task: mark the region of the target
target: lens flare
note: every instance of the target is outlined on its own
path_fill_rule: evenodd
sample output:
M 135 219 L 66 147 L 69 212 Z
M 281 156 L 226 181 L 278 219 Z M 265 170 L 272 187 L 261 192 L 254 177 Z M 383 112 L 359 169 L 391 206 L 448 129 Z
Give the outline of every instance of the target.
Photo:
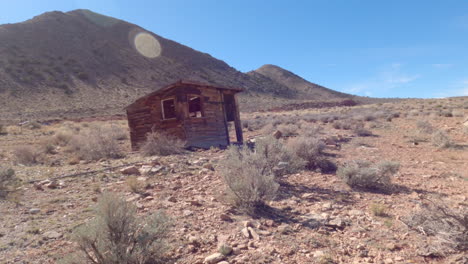
M 141 32 L 136 35 L 134 39 L 134 44 L 137 51 L 142 55 L 149 58 L 155 58 L 161 55 L 161 46 L 158 40 L 154 37 L 148 33 L 144 32 Z

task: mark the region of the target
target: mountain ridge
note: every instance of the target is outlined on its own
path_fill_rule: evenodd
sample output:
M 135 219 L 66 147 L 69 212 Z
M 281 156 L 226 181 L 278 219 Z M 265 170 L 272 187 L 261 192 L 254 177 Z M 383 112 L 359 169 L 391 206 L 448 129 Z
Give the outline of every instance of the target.
M 139 26 L 119 19 L 95 13 L 89 10 L 80 9 L 67 12 L 53 11 L 42 14 L 20 23 L 0 25 L 0 101 L 2 108 L 0 119 L 45 116 L 93 115 L 103 113 L 121 113 L 123 107 L 139 97 L 177 80 L 185 79 L 226 86 L 239 87 L 245 89 L 240 101 L 245 105 L 244 109 L 250 109 L 248 102 L 264 99 L 266 109 L 270 101 L 274 103 L 303 97 L 303 92 L 272 79 L 271 75 L 264 73 L 242 73 L 223 61 L 179 43 L 162 37 Z M 147 34 L 156 40 L 160 47 L 160 55 L 154 58 L 145 57 L 137 51 L 136 36 L 142 33 Z

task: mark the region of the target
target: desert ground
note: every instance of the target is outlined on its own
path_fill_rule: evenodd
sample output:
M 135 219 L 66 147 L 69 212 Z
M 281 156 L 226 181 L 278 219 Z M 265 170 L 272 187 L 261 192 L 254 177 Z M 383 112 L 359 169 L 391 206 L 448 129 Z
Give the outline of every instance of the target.
M 229 151 L 216 148 L 165 155 L 146 155 L 131 151 L 126 120 L 99 119 L 63 120 L 51 122 L 36 121 L 4 126 L 0 129 L 0 161 L 2 177 L 8 180 L 0 184 L 4 194 L 0 201 L 0 263 L 86 263 L 86 259 L 69 260 L 81 252 L 76 237 L 77 229 L 97 217 L 96 206 L 105 193 L 113 193 L 136 208 L 136 218 L 141 219 L 157 212 L 163 212 L 168 226 L 163 242 L 166 248 L 160 255 L 169 263 L 467 263 L 468 149 L 468 124 L 464 123 L 468 114 L 468 98 L 459 98 L 415 100 L 361 106 L 267 112 L 241 113 L 245 138 L 256 144 L 266 136 L 274 136 L 284 149 L 308 139 L 322 146 L 308 166 L 292 170 L 294 160 L 282 163 L 286 171 L 274 179 L 275 187 L 264 197 L 262 206 L 253 211 L 234 198 L 226 177 L 229 172 Z M 389 181 L 381 188 L 354 186 L 341 177 L 345 168 L 353 165 L 353 161 L 366 161 L 372 166 L 385 162 L 394 164 L 396 169 L 387 174 Z

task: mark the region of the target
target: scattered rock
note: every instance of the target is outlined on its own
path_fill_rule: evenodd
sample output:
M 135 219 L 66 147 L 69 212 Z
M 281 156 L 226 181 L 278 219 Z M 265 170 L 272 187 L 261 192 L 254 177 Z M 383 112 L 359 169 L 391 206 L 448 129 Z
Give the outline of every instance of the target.
M 250 233 L 247 227 L 245 229 L 244 227 L 241 231 L 241 233 L 245 236 L 243 237 L 250 238 Z
M 225 214 L 221 214 L 220 217 L 220 218 L 222 221 L 231 222 L 233 221 L 231 217 L 229 215 Z
M 174 203 L 178 202 L 177 201 L 177 199 L 173 196 L 169 196 L 167 199 L 167 201 Z
M 39 208 L 31 208 L 29 211 L 30 214 L 36 214 L 40 212 L 42 210 Z
M 203 168 L 206 169 L 213 171 L 215 171 L 215 170 L 214 166 L 210 163 L 207 163 L 203 165 Z
M 289 224 L 281 224 L 277 229 L 279 233 L 284 234 L 286 234 L 292 232 L 293 230 Z
M 49 239 L 57 239 L 62 237 L 64 235 L 56 231 L 48 231 L 43 234 L 43 236 L 44 238 Z
M 218 263 L 223 260 L 224 260 L 225 256 L 223 254 L 219 253 L 215 253 L 205 258 L 203 263 L 210 264 L 214 264 Z
M 278 130 L 276 130 L 272 135 L 274 138 L 279 139 L 282 137 L 282 132 Z
M 233 251 L 233 248 L 229 245 L 225 243 L 223 243 L 218 246 L 218 251 L 225 256 L 226 256 L 230 255 Z
M 260 238 L 258 234 L 256 232 L 252 227 L 247 227 L 248 230 L 250 234 L 254 240 L 260 240 Z
M 138 168 L 134 166 L 129 166 L 127 167 L 126 167 L 120 170 L 120 173 L 127 175 L 140 175 L 140 172 Z

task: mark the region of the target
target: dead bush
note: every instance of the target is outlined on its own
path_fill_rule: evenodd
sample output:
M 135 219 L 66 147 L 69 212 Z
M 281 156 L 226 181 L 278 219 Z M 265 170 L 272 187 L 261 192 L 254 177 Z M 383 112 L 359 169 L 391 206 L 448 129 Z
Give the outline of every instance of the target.
M 427 121 L 419 120 L 416 122 L 416 126 L 419 132 L 426 133 L 428 134 L 433 133 L 434 129 L 434 127 Z
M 185 142 L 177 138 L 172 136 L 165 133 L 156 132 L 148 133 L 146 140 L 141 147 L 140 151 L 143 156 L 151 156 L 158 155 L 165 156 L 175 154 L 179 154 L 184 153 L 185 149 Z
M 73 238 L 77 243 L 82 254 L 75 257 L 73 263 L 83 263 L 110 264 L 117 263 L 136 264 L 159 263 L 166 263 L 164 259 L 164 255 L 168 247 L 167 243 L 167 239 L 169 232 L 169 220 L 163 213 L 159 212 L 144 218 L 137 217 L 136 207 L 115 194 L 106 193 L 101 196 L 97 205 L 96 216 L 93 220 L 79 227 L 74 231 Z
M 124 157 L 124 154 L 120 147 L 115 135 L 112 129 L 107 129 L 99 127 L 95 127 L 81 133 L 72 137 L 72 138 L 68 144 L 69 149 L 68 150 L 75 153 L 80 159 L 89 160 L 98 160 L 104 158 L 120 158 Z
M 268 158 L 261 152 L 253 151 L 246 147 L 239 148 L 236 146 L 231 146 L 227 149 L 225 159 L 220 162 L 221 173 L 228 188 L 228 191 L 234 205 L 252 215 L 256 214 L 258 210 L 264 207 L 266 201 L 273 199 L 276 195 L 279 185 L 275 180 L 275 176 Z
M 432 141 L 433 145 L 439 148 L 448 148 L 454 145 L 451 139 L 444 130 L 438 130 L 432 134 Z
M 342 166 L 338 168 L 337 175 L 341 179 L 352 188 L 376 191 L 389 191 L 391 188 L 391 183 L 392 177 L 399 171 L 399 163 L 395 162 L 383 161 L 373 166 L 370 162 L 364 161 L 353 161 Z
M 35 148 L 31 146 L 19 146 L 14 149 L 13 154 L 15 158 L 17 163 L 24 165 L 34 165 L 38 163 L 40 155 L 40 152 Z
M 445 204 L 438 198 L 433 198 L 429 199 L 424 199 L 419 209 L 413 212 L 402 220 L 411 228 L 430 238 L 429 243 L 429 247 L 425 253 L 426 255 L 440 256 L 444 256 L 455 251 L 467 252 L 468 248 L 468 214 L 466 209 L 458 210 L 451 208 Z

